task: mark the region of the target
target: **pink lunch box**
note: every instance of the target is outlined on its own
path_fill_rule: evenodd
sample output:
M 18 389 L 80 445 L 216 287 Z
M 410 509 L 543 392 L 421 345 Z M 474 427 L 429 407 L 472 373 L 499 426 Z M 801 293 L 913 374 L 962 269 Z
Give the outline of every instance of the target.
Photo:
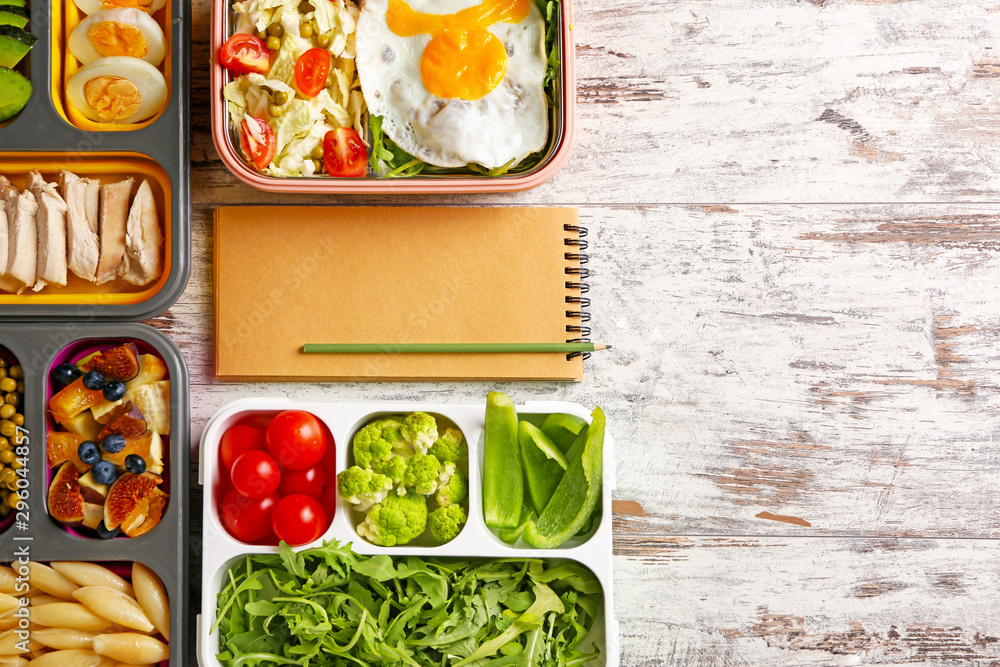
M 527 190 L 538 186 L 550 179 L 567 162 L 573 142 L 576 92 L 572 11 L 571 0 L 563 0 L 559 3 L 561 74 L 561 98 L 549 131 L 555 134 L 547 156 L 536 167 L 525 173 L 496 177 L 473 175 L 438 175 L 390 178 L 369 176 L 359 178 L 317 177 L 279 178 L 261 173 L 246 161 L 239 147 L 236 132 L 231 126 L 226 102 L 222 95 L 223 88 L 231 79 L 229 72 L 218 61 L 219 50 L 231 33 L 232 0 L 214 0 L 211 22 L 211 117 L 213 140 L 224 164 L 240 180 L 260 190 L 283 193 L 342 194 L 507 192 Z

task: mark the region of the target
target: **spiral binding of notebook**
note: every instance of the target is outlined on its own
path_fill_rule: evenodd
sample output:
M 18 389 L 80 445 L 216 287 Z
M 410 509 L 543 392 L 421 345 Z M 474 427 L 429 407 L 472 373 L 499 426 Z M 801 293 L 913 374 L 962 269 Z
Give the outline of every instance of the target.
M 581 266 L 565 268 L 565 273 L 573 278 L 565 282 L 566 289 L 576 291 L 577 295 L 567 295 L 564 300 L 570 307 L 566 312 L 566 318 L 578 320 L 579 324 L 566 324 L 566 333 L 578 334 L 578 337 L 566 339 L 567 343 L 591 343 L 591 327 L 582 325 L 590 322 L 591 316 L 587 309 L 591 304 L 589 297 L 582 296 L 589 293 L 590 287 L 587 280 L 590 276 L 590 270 L 582 265 L 589 263 L 589 255 L 585 252 L 590 245 L 587 239 L 588 229 L 578 225 L 564 224 L 564 231 L 578 235 L 576 238 L 565 238 L 564 244 L 575 248 L 575 252 L 564 252 L 564 258 L 569 261 L 578 261 Z M 591 357 L 591 353 L 574 352 L 566 355 L 567 361 L 579 355 L 585 360 Z

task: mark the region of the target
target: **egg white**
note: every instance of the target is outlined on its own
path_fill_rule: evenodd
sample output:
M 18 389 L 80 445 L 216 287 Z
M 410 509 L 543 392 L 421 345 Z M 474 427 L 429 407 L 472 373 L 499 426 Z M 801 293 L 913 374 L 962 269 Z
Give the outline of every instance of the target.
M 141 32 L 147 43 L 148 51 L 141 59 L 155 66 L 161 63 L 166 53 L 166 40 L 162 29 L 156 21 L 144 11 L 132 8 L 118 8 L 99 11 L 80 22 L 71 34 L 68 43 L 71 54 L 84 65 L 102 57 L 100 53 L 95 49 L 88 36 L 88 30 L 94 23 L 111 22 L 134 26 Z
M 110 122 L 101 118 L 88 103 L 84 92 L 86 83 L 92 79 L 103 76 L 124 78 L 132 82 L 138 89 L 142 98 L 139 109 L 131 116 L 115 122 L 124 124 L 138 122 L 146 119 L 158 112 L 166 104 L 168 96 L 167 84 L 162 74 L 152 65 L 142 60 L 126 56 L 115 56 L 96 60 L 78 70 L 68 83 L 66 92 L 69 103 L 88 118 L 96 122 Z
M 521 23 L 497 23 L 486 28 L 506 46 L 508 54 L 506 74 L 500 84 L 479 100 L 444 99 L 431 94 L 422 83 L 420 63 L 424 49 L 433 37 L 429 33 L 404 38 L 391 31 L 386 22 L 387 0 L 366 0 L 357 22 L 356 63 L 363 93 L 370 113 L 383 117 L 382 130 L 403 150 L 431 164 L 443 167 L 460 167 L 473 162 L 488 168 L 500 167 L 514 159 L 514 165 L 545 146 L 548 133 L 548 107 L 543 89 L 543 81 L 547 65 L 544 44 L 545 22 L 534 2 L 530 3 L 530 15 Z M 436 14 L 451 14 L 471 6 L 480 4 L 481 0 L 407 0 L 415 11 Z
M 76 6 L 84 13 L 88 15 L 94 14 L 103 9 L 103 0 L 75 0 Z M 152 4 L 150 8 L 150 13 L 158 11 L 165 6 L 167 0 L 153 0 Z

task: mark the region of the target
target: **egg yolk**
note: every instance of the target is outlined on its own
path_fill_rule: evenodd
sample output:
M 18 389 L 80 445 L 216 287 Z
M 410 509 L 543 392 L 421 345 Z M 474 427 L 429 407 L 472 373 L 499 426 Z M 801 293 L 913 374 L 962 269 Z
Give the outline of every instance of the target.
M 480 4 L 449 15 L 430 14 L 415 11 L 403 0 L 389 0 L 386 15 L 387 25 L 395 34 L 404 37 L 430 33 L 433 37 L 424 50 L 421 60 L 421 78 L 427 90 L 438 97 L 471 100 L 480 99 L 494 89 L 502 80 L 506 71 L 507 55 L 504 44 L 485 28 L 500 22 L 519 23 L 529 16 L 531 0 L 485 0 Z
M 142 32 L 136 27 L 132 25 L 113 21 L 100 21 L 92 24 L 87 33 L 88 38 L 94 48 L 102 57 L 117 56 L 128 56 L 140 58 L 146 55 L 148 51 L 148 43 Z
M 118 121 L 127 119 L 137 113 L 142 102 L 142 94 L 136 85 L 127 79 L 121 77 L 107 76 L 100 76 L 86 82 L 84 86 L 84 94 L 87 102 L 104 121 Z
M 104 0 L 102 4 L 102 9 L 119 8 L 136 8 L 148 13 L 152 13 L 151 9 L 153 4 L 152 0 Z

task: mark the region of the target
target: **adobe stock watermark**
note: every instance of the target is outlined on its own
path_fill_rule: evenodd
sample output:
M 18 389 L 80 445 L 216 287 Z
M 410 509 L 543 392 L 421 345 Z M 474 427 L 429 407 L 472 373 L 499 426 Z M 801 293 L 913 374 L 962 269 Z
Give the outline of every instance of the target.
M 16 487 L 12 492 L 18 500 L 12 505 L 15 512 L 13 543 L 14 549 L 11 560 L 11 566 L 15 573 L 14 596 L 17 601 L 17 606 L 12 613 L 17 622 L 12 630 L 17 639 L 15 646 L 18 651 L 28 654 L 31 632 L 29 613 L 30 570 L 32 537 L 31 530 L 29 496 L 29 461 L 28 457 L 30 441 L 28 430 L 18 426 L 15 433 L 13 449 L 16 461 L 20 466 L 16 471 Z

